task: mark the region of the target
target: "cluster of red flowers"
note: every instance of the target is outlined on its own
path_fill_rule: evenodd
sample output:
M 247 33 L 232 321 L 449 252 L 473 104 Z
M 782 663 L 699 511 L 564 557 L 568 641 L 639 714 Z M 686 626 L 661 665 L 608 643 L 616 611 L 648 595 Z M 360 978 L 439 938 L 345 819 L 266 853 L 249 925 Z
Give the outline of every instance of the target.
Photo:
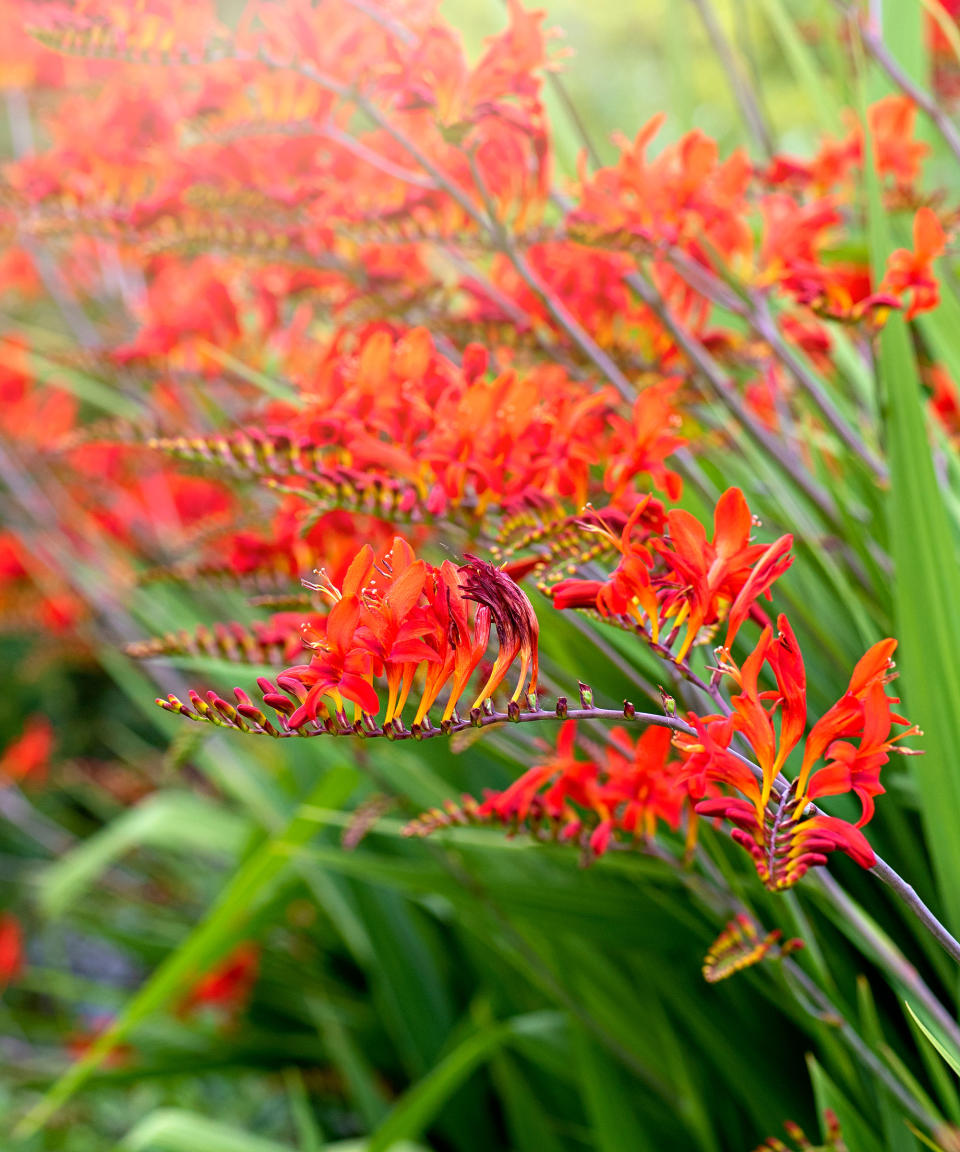
M 339 474 L 359 490 L 374 479 L 387 488 L 395 513 L 403 515 L 417 509 L 438 517 L 454 506 L 479 518 L 488 510 L 508 509 L 524 502 L 566 500 L 578 508 L 598 489 L 618 498 L 643 475 L 672 495 L 680 494 L 679 478 L 664 465 L 665 458 L 684 443 L 673 430 L 680 420 L 670 401 L 676 385 L 653 386 L 639 394 L 630 417 L 617 412 L 617 393 L 575 380 L 559 365 L 540 365 L 523 374 L 509 368 L 490 379 L 488 351 L 481 344 L 467 344 L 460 366 L 441 354 L 423 327 L 398 335 L 381 325 L 358 334 L 341 331 L 312 366 L 296 406 L 277 402 L 259 417 L 258 425 L 227 439 L 178 438 L 159 443 L 182 456 L 239 458 L 246 451 L 249 467 L 303 488 L 305 498 L 323 498 L 330 480 Z M 602 487 L 594 478 L 601 469 Z
M 211 1008 L 231 1020 L 245 1008 L 251 996 L 259 973 L 260 961 L 260 949 L 253 941 L 244 941 L 197 980 L 182 1003 L 181 1011 L 185 1013 Z
M 710 635 L 725 620 L 727 627 L 725 646 L 729 649 L 746 618 L 761 611 L 756 602 L 762 596 L 769 598 L 771 585 L 791 564 L 792 535 L 784 535 L 768 545 L 750 542 L 754 522 L 742 492 L 732 487 L 716 503 L 714 538 L 709 542 L 700 521 L 682 509 L 666 511 L 644 499 L 625 520 L 618 537 L 610 530 L 602 529 L 621 558 L 615 571 L 605 580 L 566 579 L 549 588 L 556 608 L 593 608 L 603 616 L 646 631 L 655 645 L 664 633 L 663 648 L 670 649 L 683 628 L 683 637 L 674 659 L 682 662 L 705 628 Z
M 150 373 L 158 442 L 170 452 L 290 489 L 280 509 L 240 499 L 221 481 L 180 475 L 169 462 L 103 439 L 57 452 L 57 478 L 75 503 L 63 529 L 80 547 L 97 537 L 96 549 L 168 566 L 199 550 L 191 570 L 300 574 L 339 551 L 347 562 L 364 536 L 377 546 L 391 535 L 382 523 L 315 522 L 324 509 L 358 506 L 377 517 L 471 515 L 488 526 L 524 502 L 574 516 L 589 499 L 614 505 L 605 521 L 621 530 L 645 482 L 675 500 L 681 483 L 668 457 L 696 437 L 688 403 L 700 389 L 673 325 L 678 323 L 716 355 L 760 420 L 773 425 L 792 392 L 788 374 L 763 340 L 718 320 L 731 277 L 765 297 L 776 291 L 784 338 L 823 365 L 831 344 L 829 318 L 853 321 L 907 301 L 911 317 L 937 303 L 933 263 L 945 244 L 944 222 L 922 203 L 916 186 L 927 147 L 915 138 L 915 109 L 904 96 L 883 99 L 870 112 L 871 145 L 890 205 L 916 211 L 914 250 L 895 253 L 880 284 L 848 256 L 853 190 L 868 149 L 859 124 L 804 163 L 781 155 L 761 170 L 740 151 L 721 159 L 715 141 L 696 131 L 651 156 L 660 117 L 645 126 L 612 166 L 580 173 L 570 206 L 548 213 L 551 149 L 540 95 L 549 47 L 540 16 L 510 3 L 508 26 L 472 65 L 431 0 L 410 1 L 388 19 L 356 4 L 249 4 L 236 30 L 223 27 L 212 4 L 133 6 L 6 0 L 7 24 L 23 24 L 37 38 L 11 46 L 7 85 L 56 94 L 40 111 L 50 143 L 7 164 L 0 224 L 9 243 L 0 291 L 38 292 L 37 243 L 53 246 L 74 290 L 119 298 L 138 323 L 136 332 L 105 329 L 87 361 L 100 373 Z M 8 341 L 0 387 L 19 437 L 26 428 L 39 447 L 62 449 L 77 432 L 77 404 L 66 391 L 37 384 L 34 359 Z M 44 585 L 30 615 L 79 624 L 86 610 L 51 564 L 35 557 L 2 566 L 0 604 L 25 617 L 24 584 Z M 597 606 L 611 613 L 646 568 L 634 524 L 616 586 Z M 683 651 L 717 611 L 715 599 L 689 607 Z M 249 375 L 289 382 L 293 401 L 264 403 Z M 624 370 L 601 387 L 580 378 L 608 350 Z M 655 589 L 665 628 L 684 611 Z M 638 290 L 648 280 L 663 311 Z M 659 628 L 644 590 L 648 628 Z M 11 558 L 25 550 L 11 535 Z
M 789 882 L 832 841 L 866 862 L 862 836 L 797 818 L 809 800 L 844 785 L 867 797 L 890 742 L 882 729 L 882 671 L 850 691 L 854 699 L 784 801 L 792 819 L 766 825 L 786 753 L 767 765 L 758 716 L 781 710 L 781 750 L 804 711 L 792 695 L 772 704 L 755 683 L 764 662 L 796 688 L 778 639 L 737 669 L 728 652 L 748 618 L 768 625 L 760 602 L 791 563 L 791 535 L 756 544 L 744 494 L 732 487 L 717 503 L 712 539 L 691 513 L 662 505 L 682 496 L 677 454 L 700 449 L 702 380 L 689 340 L 711 357 L 748 416 L 770 429 L 799 410 L 829 462 L 833 433 L 791 383 L 804 357 L 828 374 L 836 321 L 870 334 L 892 307 L 913 318 L 938 304 L 935 271 L 954 220 L 928 205 L 918 187 L 927 145 L 916 138 L 916 108 L 906 96 L 888 96 L 807 161 L 781 155 L 760 166 L 697 131 L 655 151 L 661 116 L 621 143 L 615 164 L 581 169 L 566 198 L 552 195 L 551 145 L 541 93 L 550 47 L 541 16 L 509 0 L 507 26 L 472 64 L 432 0 L 405 0 L 389 12 L 347 0 L 248 3 L 234 29 L 224 26 L 213 4 L 3 1 L 7 18 L 34 36 L 1 49 L 7 90 L 46 92 L 15 131 L 20 154 L 2 171 L 0 293 L 36 294 L 51 282 L 45 254 L 77 295 L 107 302 L 101 327 L 73 359 L 5 339 L 0 366 L 0 437 L 45 452 L 44 494 L 65 522 L 49 528 L 120 587 L 144 576 L 231 577 L 276 611 L 268 620 L 141 646 L 142 656 L 191 648 L 296 660 L 303 642 L 310 656 L 262 686 L 283 731 L 402 731 L 408 697 L 419 694 L 412 725 L 422 731 L 444 693 L 441 724 L 450 724 L 496 628 L 500 651 L 468 711 L 484 710 L 515 661 L 520 667 L 510 715 L 537 697 L 537 618 L 515 581 L 564 559 L 566 579 L 543 580 L 557 608 L 585 608 L 638 632 L 683 669 L 693 646 L 723 631 L 726 670 L 742 679 L 732 718 L 705 717 L 675 762 L 659 733 L 581 761 L 567 750 L 482 807 L 483 815 L 507 822 L 541 818 L 579 838 L 576 812 L 589 810 L 594 851 L 616 830 L 646 835 L 658 820 L 675 829 L 689 797 L 737 823 L 772 883 Z M 8 529 L 0 537 L 0 615 L 66 633 L 91 627 L 90 613 L 61 556 Z M 910 214 L 914 249 L 894 252 L 882 277 L 852 253 L 863 222 L 853 193 L 872 156 L 889 210 Z M 96 428 L 67 386 L 77 375 L 102 389 L 102 377 L 143 398 L 150 419 Z M 463 550 L 500 552 L 507 563 L 430 564 L 414 555 L 428 542 L 429 520 L 457 533 Z M 247 698 L 209 703 L 164 703 L 194 717 L 279 732 Z M 759 741 L 760 786 L 733 774 L 732 732 Z M 323 563 L 326 572 L 310 590 L 333 601 L 329 610 L 280 586 Z M 933 408 L 948 425 L 958 423 L 952 382 L 938 366 Z M 775 298 L 779 345 L 761 320 Z M 392 540 L 396 520 L 410 523 L 409 541 Z M 32 114 L 42 121 L 45 145 L 34 147 Z M 213 475 L 183 475 L 183 459 Z M 727 784 L 744 799 L 713 794 Z
M 374 679 L 383 678 L 388 696 L 381 730 L 404 732 L 402 714 L 414 684 L 419 680 L 422 692 L 413 723 L 415 732 L 430 726 L 429 711 L 449 685 L 442 723 L 450 722 L 472 676 L 485 657 L 492 623 L 500 645 L 497 657 L 471 708 L 472 712 L 489 700 L 518 658 L 521 664 L 512 704 L 526 694 L 536 701 L 538 673 L 538 622 L 528 599 L 516 583 L 499 569 L 473 556 L 460 567 L 447 560 L 438 568 L 414 557 L 413 549 L 399 536 L 380 560 L 366 544 L 352 561 L 339 588 L 323 571 L 315 588 L 331 598 L 330 613 L 303 627 L 304 644 L 314 652 L 309 664 L 292 666 L 276 677 L 276 684 L 261 679 L 264 702 L 279 715 L 286 731 L 319 725 L 321 730 L 347 725 L 346 702 L 353 704 L 355 724 L 369 723 L 380 713 L 381 699 Z M 263 724 L 262 713 L 244 699 L 237 711 Z M 157 703 L 189 715 L 191 711 L 174 697 Z M 470 601 L 478 606 L 471 614 Z
M 730 822 L 734 840 L 748 850 L 765 885 L 774 891 L 792 886 L 813 866 L 825 864 L 828 853 L 841 850 L 867 869 L 876 859 L 860 828 L 872 818 L 875 796 L 884 791 L 878 777 L 896 742 L 919 731 L 892 710 L 886 691 L 896 641 L 887 639 L 873 646 L 858 663 L 840 700 L 813 724 L 805 742 L 799 774 L 790 782 L 780 774 L 791 752 L 803 740 L 807 722 L 805 672 L 802 657 L 787 619 L 780 615 L 776 639 L 768 626 L 740 669 L 723 648 L 723 668 L 739 686 L 730 716 L 687 714 L 688 728 L 650 727 L 635 744 L 624 729 L 614 729 L 603 753 L 585 761 L 574 754 L 575 724 L 568 720 L 557 741 L 556 753 L 533 766 L 504 791 L 423 814 L 408 830 L 421 835 L 460 823 L 494 822 L 581 843 L 594 855 L 605 853 L 614 841 L 651 840 L 659 821 L 676 831 L 685 813 L 688 846 L 695 842 L 697 815 Z M 855 825 L 811 807 L 813 800 L 852 792 L 861 803 L 861 814 Z M 730 747 L 735 734 L 743 736 L 754 753 L 753 762 Z M 776 689 L 762 690 L 758 679 L 765 663 L 774 674 Z M 903 731 L 892 736 L 892 726 L 903 725 Z
M 0 788 L 6 782 L 15 781 L 31 785 L 43 784 L 46 777 L 55 740 L 52 725 L 46 716 L 37 714 L 28 718 L 21 736 L 0 753 Z
M 570 719 L 563 725 L 553 753 L 537 763 L 501 792 L 488 792 L 480 804 L 465 796 L 463 805 L 428 811 L 407 827 L 410 834 L 422 835 L 459 823 L 499 823 L 515 831 L 522 828 L 534 834 L 582 844 L 590 854 L 603 855 L 620 833 L 627 840 L 651 842 L 661 822 L 674 831 L 679 828 L 685 811 L 694 827 L 694 814 L 688 788 L 679 778 L 679 759 L 673 754 L 669 729 L 651 727 L 635 741 L 623 727 L 610 730 L 608 743 L 589 760 L 576 756 L 577 722 Z
M 735 824 L 734 838 L 749 851 L 766 886 L 777 889 L 794 884 L 810 866 L 824 863 L 828 852 L 841 849 L 866 868 L 874 865 L 874 853 L 859 829 L 873 817 L 874 796 L 885 791 L 878 777 L 897 741 L 920 731 L 893 711 L 884 687 L 890 680 L 896 640 L 886 639 L 872 646 L 856 665 L 844 696 L 815 722 L 805 740 L 799 774 L 788 784 L 780 774 L 792 751 L 803 741 L 807 722 L 806 678 L 802 655 L 786 616 L 779 616 L 777 637 L 766 627 L 755 649 L 739 668 L 725 650 L 722 666 L 741 690 L 732 697 L 733 712 L 728 716 L 689 717 L 697 737 L 682 741 L 687 757 L 683 774 L 696 794 L 703 797 L 711 784 L 724 784 L 739 794 L 705 799 L 696 806 L 699 813 L 725 819 Z M 853 792 L 863 809 L 855 825 L 807 808 L 812 800 Z M 743 736 L 752 749 L 761 777 L 729 748 L 735 732 Z M 773 673 L 777 688 L 763 691 L 758 680 L 765 664 Z M 902 725 L 904 730 L 892 736 L 893 725 Z M 768 809 L 772 798 L 776 800 L 775 812 Z

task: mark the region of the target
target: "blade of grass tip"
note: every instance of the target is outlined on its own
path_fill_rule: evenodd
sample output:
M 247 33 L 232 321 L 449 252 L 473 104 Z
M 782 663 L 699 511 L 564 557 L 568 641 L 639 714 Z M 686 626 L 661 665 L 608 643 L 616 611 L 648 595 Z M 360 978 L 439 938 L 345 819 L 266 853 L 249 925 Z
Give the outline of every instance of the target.
M 287 1092 L 291 1115 L 298 1137 L 299 1152 L 321 1152 L 324 1143 L 322 1134 L 312 1110 L 302 1073 L 298 1067 L 294 1066 L 284 1070 L 284 1080 Z
M 887 1146 L 889 1152 L 916 1152 L 916 1141 L 902 1123 L 902 1114 L 896 1104 L 878 1081 L 872 1078 L 864 1077 L 875 1096 Z M 875 1051 L 883 1052 L 887 1044 L 869 983 L 862 975 L 857 978 L 857 997 L 861 1031 L 866 1041 Z
M 960 1077 L 960 1053 L 936 1028 L 932 1023 L 925 1023 L 909 1001 L 904 1001 L 906 1009 L 921 1032 L 955 1073 Z
M 464 1039 L 398 1100 L 384 1121 L 369 1139 L 365 1152 L 386 1152 L 402 1140 L 418 1136 L 429 1124 L 449 1098 L 467 1079 L 475 1069 L 515 1036 L 557 1027 L 556 1012 L 542 1012 L 529 1014 L 482 1027 Z
M 891 479 L 888 503 L 890 547 L 896 573 L 893 589 L 895 632 L 900 641 L 901 689 L 906 709 L 923 731 L 924 756 L 910 762 L 920 788 L 923 822 L 948 925 L 960 929 L 960 840 L 955 831 L 960 821 L 960 775 L 954 770 L 956 732 L 953 714 L 960 692 L 960 578 L 957 567 L 952 528 L 936 476 L 925 420 L 926 406 L 907 323 L 901 314 L 891 315 L 880 336 L 878 362 L 883 399 L 882 410 Z M 878 281 L 893 246 L 871 151 L 864 169 L 872 266 Z M 860 85 L 860 114 L 866 121 L 865 85 Z
M 837 1117 L 846 1144 L 859 1152 L 885 1152 L 856 1107 L 826 1074 L 813 1056 L 808 1054 L 807 1062 L 817 1106 L 817 1111 L 821 1115 L 828 1110 L 833 1111 Z
M 941 1106 L 954 1124 L 960 1125 L 960 1095 L 958 1091 L 956 1077 L 949 1065 L 943 1060 L 936 1048 L 929 1043 L 915 1020 L 907 1010 L 906 1015 L 913 1035 L 929 1078 Z
M 17 1138 L 26 1138 L 39 1130 L 83 1085 L 90 1075 L 142 1021 L 174 1000 L 229 944 L 239 931 L 256 899 L 290 867 L 289 849 L 307 843 L 317 826 L 297 809 L 282 835 L 264 842 L 236 871 L 206 916 L 174 953 L 167 958 L 134 996 L 110 1027 L 97 1037 L 88 1050 L 61 1075 L 35 1106 L 24 1115 L 13 1134 Z M 347 764 L 328 772 L 316 785 L 305 805 L 323 807 L 344 802 L 360 779 L 357 769 Z

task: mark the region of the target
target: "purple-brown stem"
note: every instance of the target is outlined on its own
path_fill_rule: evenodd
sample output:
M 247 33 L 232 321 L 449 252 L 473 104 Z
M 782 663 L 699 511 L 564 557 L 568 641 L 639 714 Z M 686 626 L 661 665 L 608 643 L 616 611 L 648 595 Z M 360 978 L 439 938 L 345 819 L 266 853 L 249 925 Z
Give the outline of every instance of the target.
M 932 95 L 911 79 L 889 51 L 882 37 L 870 24 L 868 20 L 862 19 L 857 11 L 843 0 L 832 0 L 834 8 L 858 29 L 861 42 L 866 52 L 886 74 L 890 80 L 926 114 L 938 130 L 955 159 L 960 163 L 960 136 L 951 118 L 939 105 Z

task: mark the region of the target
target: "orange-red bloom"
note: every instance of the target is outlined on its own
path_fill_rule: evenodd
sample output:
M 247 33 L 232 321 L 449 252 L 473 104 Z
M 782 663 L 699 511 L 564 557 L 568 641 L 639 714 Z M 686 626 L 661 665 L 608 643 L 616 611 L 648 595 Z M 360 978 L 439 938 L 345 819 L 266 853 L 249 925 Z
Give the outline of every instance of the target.
M 207 1007 L 212 1007 L 233 1016 L 240 1012 L 248 1003 L 259 973 L 260 959 L 260 948 L 256 943 L 248 941 L 239 944 L 223 959 L 195 982 L 181 1007 L 184 1011 Z
M 943 254 L 946 244 L 946 236 L 938 217 L 930 208 L 921 207 L 915 215 L 913 227 L 914 250 L 897 249 L 889 257 L 886 274 L 881 289 L 895 294 L 912 293 L 912 299 L 906 315 L 910 320 L 918 314 L 936 308 L 939 302 L 939 285 L 933 270 L 933 261 Z
M 775 797 L 774 786 L 792 751 L 803 741 L 806 724 L 806 685 L 803 659 L 788 620 L 780 615 L 776 638 L 768 627 L 741 668 L 725 652 L 723 667 L 741 690 L 731 698 L 734 712 L 727 719 L 690 717 L 698 736 L 678 740 L 688 756 L 684 772 L 695 794 L 702 795 L 708 783 L 727 785 L 737 794 L 702 800 L 697 806 L 698 813 L 730 820 L 735 826 L 733 837 L 751 853 L 763 882 L 772 889 L 786 888 L 798 881 L 809 867 L 825 863 L 828 852 L 841 849 L 866 868 L 872 866 L 875 857 L 860 829 L 873 815 L 873 797 L 884 790 L 878 776 L 896 741 L 919 731 L 892 710 L 884 689 L 889 680 L 895 641 L 888 639 L 875 644 L 857 664 L 843 697 L 814 724 L 807 736 L 799 775 Z M 806 811 L 809 802 L 820 797 L 854 792 L 863 807 L 856 825 L 825 814 Z M 761 771 L 759 780 L 747 764 L 729 749 L 734 733 L 744 736 Z M 776 690 L 763 690 L 759 678 L 765 664 L 775 674 Z M 894 725 L 904 725 L 904 732 L 890 735 Z
M 0 991 L 19 976 L 25 964 L 22 931 L 18 920 L 11 913 L 1 913 L 0 918 Z
M 28 784 L 42 784 L 46 777 L 54 742 L 53 728 L 48 718 L 38 714 L 29 718 L 20 737 L 8 746 L 0 756 L 0 781 L 10 780 Z
M 611 730 L 609 745 L 589 758 L 576 754 L 577 723 L 569 719 L 561 728 L 554 749 L 501 792 L 488 791 L 480 804 L 467 798 L 462 809 L 426 813 L 409 827 L 410 834 L 425 834 L 460 818 L 476 822 L 497 822 L 517 831 L 521 826 L 534 833 L 580 843 L 591 856 L 603 855 L 615 842 L 632 843 L 651 840 L 661 822 L 676 831 L 686 814 L 691 835 L 696 819 L 687 785 L 680 779 L 678 762 L 672 753 L 670 730 L 651 726 L 636 739 L 622 727 Z
M 536 697 L 539 623 L 527 596 L 505 572 L 474 556 L 459 568 L 448 562 L 438 569 L 416 558 L 410 546 L 399 536 L 386 555 L 376 562 L 373 550 L 366 544 L 353 560 L 339 588 L 324 572 L 315 587 L 335 601 L 327 617 L 303 628 L 305 644 L 315 652 L 309 663 L 288 668 L 277 677 L 277 688 L 263 680 L 265 702 L 287 716 L 289 726 L 297 729 L 310 722 L 330 722 L 333 713 L 343 724 L 346 699 L 355 705 L 355 720 L 376 715 L 382 703 L 375 680 L 385 678 L 388 697 L 382 726 L 398 724 L 416 678 L 423 674 L 423 692 L 414 723 L 422 725 L 445 686 L 452 685 L 442 720 L 450 719 L 487 647 L 492 622 L 496 629 L 500 649 L 491 671 L 472 707 L 478 707 L 493 695 L 516 660 L 520 662 L 519 678 L 511 700 L 518 702 L 526 689 Z M 479 604 L 470 622 L 469 601 Z M 284 692 L 298 700 L 295 707 Z
M 665 533 L 655 531 L 646 517 L 647 500 L 639 501 L 617 538 L 608 530 L 600 530 L 621 555 L 620 563 L 607 581 L 562 580 L 550 590 L 557 607 L 594 607 L 604 616 L 625 618 L 642 628 L 649 628 L 651 641 L 658 644 L 665 628 L 673 629 L 667 643 L 683 629 L 683 638 L 674 657 L 681 662 L 703 630 L 727 622 L 726 644 L 729 648 L 749 614 L 757 612 L 757 602 L 792 563 L 792 536 L 786 534 L 768 545 L 750 543 L 753 520 L 741 490 L 733 487 L 720 497 L 715 510 L 713 540 L 708 540 L 701 523 L 689 513 L 678 508 L 665 513 Z

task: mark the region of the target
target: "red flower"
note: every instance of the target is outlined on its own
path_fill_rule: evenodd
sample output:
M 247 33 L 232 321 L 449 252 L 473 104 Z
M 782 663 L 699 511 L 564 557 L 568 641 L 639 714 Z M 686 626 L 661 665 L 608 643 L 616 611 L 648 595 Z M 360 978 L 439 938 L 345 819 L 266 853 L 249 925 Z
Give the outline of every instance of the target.
M 320 583 L 309 585 L 333 598 L 334 604 L 328 616 L 302 628 L 305 643 L 316 652 L 308 664 L 288 668 L 277 677 L 277 688 L 265 680 L 260 682 L 266 703 L 286 717 L 285 724 L 296 729 L 311 721 L 331 722 L 331 714 L 323 698 L 331 699 L 341 726 L 345 721 L 344 698 L 355 703 L 355 723 L 378 712 L 380 700 L 373 680 L 382 676 L 387 682 L 388 700 L 383 726 L 401 723 L 401 714 L 418 673 L 424 673 L 424 688 L 415 723 L 424 724 L 442 689 L 453 681 L 442 720 L 450 720 L 473 672 L 485 656 L 491 622 L 496 626 L 500 649 L 490 674 L 472 707 L 479 707 L 496 690 L 517 658 L 521 669 L 512 700 L 517 702 L 525 690 L 535 695 L 537 686 L 539 624 L 530 602 L 518 585 L 500 569 L 473 556 L 460 569 L 448 562 L 439 569 L 416 559 L 408 543 L 396 537 L 390 551 L 376 564 L 373 550 L 366 544 L 352 561 L 340 588 L 322 571 Z M 471 626 L 467 602 L 478 603 Z
M 607 540 L 621 555 L 619 564 L 607 581 L 562 580 L 552 587 L 550 592 L 556 608 L 594 608 L 604 616 L 627 617 L 642 627 L 649 624 L 653 641 L 659 640 L 660 611 L 652 577 L 653 556 L 646 544 L 650 526 L 647 513 L 651 498 L 646 496 L 638 502 L 625 522 L 618 537 L 598 516 L 599 524 L 587 523 L 588 528 Z
M 46 716 L 37 714 L 29 718 L 20 737 L 6 748 L 0 757 L 0 779 L 12 780 L 30 784 L 42 784 L 45 780 L 54 743 L 53 727 Z
M 689 513 L 678 508 L 667 513 L 668 539 L 652 543 L 675 578 L 667 585 L 660 612 L 677 628 L 686 623 L 686 633 L 675 658 L 682 661 L 703 626 L 728 619 L 725 647 L 729 647 L 758 597 L 769 593 L 770 586 L 791 564 L 792 535 L 783 536 L 769 546 L 749 543 L 753 521 L 742 491 L 731 487 L 719 498 L 714 515 L 714 539 L 708 542 L 703 526 Z
M 278 677 L 278 686 L 307 690 L 298 709 L 290 717 L 290 725 L 297 728 L 308 720 L 316 720 L 323 697 L 330 696 L 339 715 L 344 712 L 344 698 L 351 701 L 361 710 L 371 715 L 378 713 L 380 701 L 372 685 L 373 660 L 366 649 L 357 644 L 357 635 L 362 609 L 362 587 L 372 571 L 375 556 L 369 545 L 364 545 L 351 564 L 340 590 L 328 582 L 318 586 L 335 600 L 322 634 L 311 629 L 304 637 L 308 645 L 317 649 L 318 654 L 309 665 L 290 668 Z
M 396 538 L 391 550 L 377 568 L 378 575 L 371 579 L 361 612 L 362 626 L 356 637 L 357 643 L 374 657 L 376 670 L 385 669 L 389 695 L 384 724 L 402 711 L 418 668 L 425 663 L 439 662 L 440 658 L 435 648 L 424 642 L 425 634 L 433 635 L 435 623 L 419 604 L 427 577 L 427 566 L 424 561 L 415 559 L 411 547 L 400 538 Z
M 252 942 L 243 942 L 235 947 L 232 951 L 194 984 L 182 1006 L 184 1010 L 194 1010 L 202 1006 L 214 1007 L 231 1015 L 239 1013 L 248 1003 L 259 972 L 260 952 L 258 945 Z
M 897 249 L 889 257 L 886 274 L 881 289 L 895 294 L 912 293 L 912 300 L 906 315 L 909 320 L 921 312 L 935 309 L 939 302 L 939 286 L 933 271 L 933 261 L 943 254 L 946 244 L 946 235 L 936 215 L 930 208 L 921 207 L 915 215 L 913 227 L 914 250 Z
M 814 724 L 806 738 L 800 774 L 781 794 L 773 813 L 769 809 L 776 779 L 792 750 L 802 742 L 806 723 L 806 685 L 802 656 L 786 617 L 778 617 L 778 636 L 765 629 L 756 648 L 739 669 L 725 652 L 724 670 L 734 678 L 741 692 L 731 698 L 734 711 L 728 719 L 690 717 L 698 736 L 677 741 L 689 757 L 683 771 L 695 795 L 704 795 L 707 783 L 726 785 L 738 793 L 702 800 L 696 807 L 700 814 L 729 820 L 735 827 L 733 837 L 752 854 L 762 881 L 772 890 L 787 887 L 798 881 L 809 867 L 823 864 L 830 851 L 842 850 L 866 868 L 875 862 L 871 848 L 859 830 L 873 815 L 873 797 L 884 790 L 878 776 L 896 741 L 919 731 L 892 711 L 884 687 L 889 681 L 895 640 L 886 639 L 874 645 L 857 664 L 843 697 Z M 810 800 L 852 791 L 861 801 L 862 813 L 855 826 L 827 814 L 806 812 Z M 735 731 L 748 741 L 762 773 L 759 782 L 748 766 L 728 749 Z M 774 672 L 776 690 L 762 690 L 758 679 L 765 663 Z M 891 737 L 892 725 L 904 725 L 904 731 Z
M 19 922 L 11 913 L 1 913 L 0 918 L 0 992 L 8 984 L 19 976 L 25 966 L 22 931 Z
M 519 700 L 526 686 L 528 671 L 530 675 L 528 692 L 535 700 L 537 691 L 539 660 L 538 651 L 539 623 L 528 598 L 512 579 L 496 567 L 478 558 L 467 555 L 468 564 L 461 569 L 463 597 L 474 601 L 489 611 L 490 618 L 497 631 L 499 651 L 493 667 L 474 704 L 476 708 L 495 691 L 518 656 L 520 660 L 520 671 L 517 685 L 511 699 L 515 702 Z
M 671 756 L 671 733 L 668 729 L 651 727 L 636 740 L 624 729 L 613 729 L 609 746 L 592 758 L 581 758 L 576 751 L 576 721 L 569 720 L 561 727 L 554 752 L 535 764 L 502 792 L 488 792 L 482 805 L 467 797 L 462 808 L 428 812 L 410 826 L 409 833 L 424 834 L 455 821 L 498 822 L 514 830 L 524 827 L 535 834 L 548 830 L 555 838 L 578 842 L 593 856 L 603 855 L 616 841 L 631 843 L 652 838 L 660 821 L 676 831 L 686 811 L 689 822 L 687 835 L 692 839 L 696 821 L 687 784 L 680 778 L 678 762 Z
M 667 646 L 685 625 L 685 634 L 674 659 L 682 661 L 702 630 L 727 621 L 726 646 L 731 645 L 747 616 L 758 611 L 755 601 L 768 594 L 772 584 L 791 564 L 792 535 L 784 535 L 769 545 L 749 543 L 753 520 L 741 490 L 732 487 L 721 496 L 716 507 L 714 539 L 709 542 L 700 521 L 682 509 L 670 510 L 661 522 L 646 497 L 636 505 L 618 537 L 601 521 L 602 528 L 585 523 L 622 555 L 618 566 L 606 581 L 563 580 L 550 589 L 556 608 L 593 607 L 604 616 L 619 617 L 642 629 L 649 628 L 650 638 L 656 645 L 667 625 L 673 628 Z

